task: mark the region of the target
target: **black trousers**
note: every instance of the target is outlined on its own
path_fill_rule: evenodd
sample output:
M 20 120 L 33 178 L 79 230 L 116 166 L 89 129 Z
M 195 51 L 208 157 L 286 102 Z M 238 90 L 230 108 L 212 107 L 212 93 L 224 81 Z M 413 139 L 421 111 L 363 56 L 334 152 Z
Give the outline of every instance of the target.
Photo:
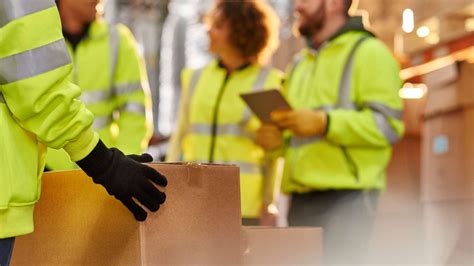
M 6 266 L 10 265 L 10 261 L 13 250 L 13 249 L 15 238 L 7 238 L 5 239 L 0 239 L 0 266 Z
M 314 226 L 323 228 L 323 261 L 324 265 L 363 265 L 367 254 L 371 237 L 379 194 L 379 191 L 343 190 L 331 190 L 327 191 L 316 191 L 304 194 L 293 194 L 288 217 L 289 226 Z

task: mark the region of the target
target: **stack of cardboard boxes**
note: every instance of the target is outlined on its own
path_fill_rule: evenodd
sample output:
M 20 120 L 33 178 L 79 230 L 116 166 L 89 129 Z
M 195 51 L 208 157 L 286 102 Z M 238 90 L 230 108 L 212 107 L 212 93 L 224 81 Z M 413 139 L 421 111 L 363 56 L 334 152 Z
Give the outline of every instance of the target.
M 42 196 L 35 210 L 35 233 L 17 238 L 11 265 L 192 265 L 237 265 L 268 264 L 275 262 L 291 265 L 305 263 L 313 265 L 318 264 L 321 256 L 321 231 L 316 228 L 281 228 L 241 227 L 239 169 L 235 166 L 194 164 L 152 164 L 153 167 L 168 177 L 168 185 L 166 189 L 167 201 L 156 214 L 151 214 L 145 223 L 137 223 L 131 214 L 117 201 L 108 195 L 104 189 L 96 185 L 80 170 L 48 173 L 43 176 L 43 187 Z
M 421 193 L 425 226 L 426 246 L 426 254 L 429 261 L 433 263 L 446 263 L 459 259 L 474 262 L 474 256 L 471 251 L 473 246 L 474 202 L 474 64 L 463 62 L 449 65 L 424 76 L 424 80 L 429 89 L 425 113 L 422 146 L 422 164 Z

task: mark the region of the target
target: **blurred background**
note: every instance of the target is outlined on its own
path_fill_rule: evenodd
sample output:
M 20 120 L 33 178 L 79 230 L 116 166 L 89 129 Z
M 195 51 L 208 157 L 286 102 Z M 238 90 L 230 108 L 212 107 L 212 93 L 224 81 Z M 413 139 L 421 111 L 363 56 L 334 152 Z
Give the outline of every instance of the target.
M 389 168 L 387 189 L 380 202 L 372 245 L 371 260 L 376 266 L 380 262 L 396 264 L 407 264 L 454 265 L 474 263 L 473 250 L 474 227 L 472 199 L 473 195 L 474 166 L 467 164 L 474 159 L 474 116 L 473 112 L 474 98 L 474 2 L 470 0 L 360 0 L 357 12 L 366 18 L 366 23 L 393 52 L 402 67 L 401 76 L 405 83 L 399 92 L 405 103 L 404 121 L 406 126 L 406 137 L 395 146 L 393 158 Z M 163 156 L 166 150 L 166 138 L 174 130 L 179 96 L 179 74 L 184 67 L 199 67 L 204 65 L 212 58 L 207 52 L 207 39 L 202 17 L 212 4 L 212 0 L 108 0 L 105 9 L 106 18 L 111 21 L 124 23 L 132 29 L 138 41 L 146 62 L 152 90 L 155 131 L 155 138 L 150 150 L 154 155 Z M 281 46 L 272 61 L 272 65 L 283 70 L 293 56 L 303 45 L 292 36 L 292 0 L 270 0 L 281 19 Z M 285 203 L 283 197 L 279 203 L 283 212 Z M 286 225 L 283 219 L 279 224 Z

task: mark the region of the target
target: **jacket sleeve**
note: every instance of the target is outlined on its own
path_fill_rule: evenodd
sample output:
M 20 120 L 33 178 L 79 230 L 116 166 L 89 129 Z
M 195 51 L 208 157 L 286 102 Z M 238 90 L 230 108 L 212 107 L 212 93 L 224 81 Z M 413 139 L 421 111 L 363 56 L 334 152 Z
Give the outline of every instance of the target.
M 143 59 L 139 53 L 137 44 L 130 30 L 123 25 L 116 25 L 120 38 L 117 62 L 117 67 L 115 73 L 115 86 L 117 110 L 119 110 L 120 115 L 116 121 L 119 129 L 116 146 L 126 154 L 139 154 L 145 151 L 148 146 L 149 141 L 153 132 L 153 124 L 151 95 L 146 70 Z
M 182 142 L 189 126 L 189 96 L 188 92 L 192 74 L 193 73 L 191 69 L 184 69 L 181 73 L 181 94 L 179 103 L 178 116 L 178 120 L 176 126 L 176 128 L 171 137 L 169 146 L 165 162 L 175 162 L 181 160 L 182 148 Z
M 352 79 L 353 97 L 356 101 L 357 110 L 337 109 L 329 112 L 329 123 L 327 135 L 327 139 L 342 146 L 355 147 L 383 147 L 388 146 L 396 142 L 403 136 L 404 130 L 404 126 L 402 120 L 402 103 L 398 93 L 401 86 L 401 81 L 399 77 L 399 66 L 389 51 L 381 42 L 376 39 L 370 39 L 363 43 L 355 55 Z
M 94 116 L 85 108 L 84 104 L 76 99 L 80 94 L 80 89 L 67 80 L 72 71 L 72 67 L 67 48 L 63 39 L 59 15 L 54 0 L 38 0 L 33 3 L 13 0 L 2 1 L 0 13 L 0 90 L 12 115 L 19 125 L 36 136 L 38 140 L 48 146 L 56 149 L 64 147 L 74 161 L 80 160 L 90 153 L 98 141 L 98 135 L 90 129 Z

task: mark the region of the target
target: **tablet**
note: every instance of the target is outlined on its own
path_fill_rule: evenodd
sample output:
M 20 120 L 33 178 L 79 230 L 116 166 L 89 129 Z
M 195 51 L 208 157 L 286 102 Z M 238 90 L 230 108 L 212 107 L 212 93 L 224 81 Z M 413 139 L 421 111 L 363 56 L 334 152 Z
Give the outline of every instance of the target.
M 242 98 L 246 103 L 252 112 L 259 118 L 262 123 L 272 123 L 270 116 L 270 113 L 277 110 L 290 110 L 292 109 L 289 104 L 279 90 L 272 89 L 270 90 L 258 91 L 256 92 L 240 94 Z

